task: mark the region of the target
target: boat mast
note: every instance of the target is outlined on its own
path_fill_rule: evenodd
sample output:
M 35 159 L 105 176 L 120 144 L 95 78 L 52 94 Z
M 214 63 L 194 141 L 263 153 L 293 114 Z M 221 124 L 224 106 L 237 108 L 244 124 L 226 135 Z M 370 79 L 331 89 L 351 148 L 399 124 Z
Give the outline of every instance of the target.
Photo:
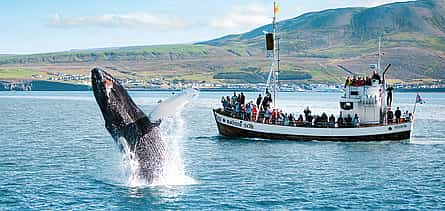
M 382 116 L 381 123 L 382 121 L 384 122 L 386 118 L 385 119 L 388 107 L 386 99 L 387 97 L 386 86 L 385 73 L 381 71 L 381 62 L 382 58 L 381 45 L 381 40 L 382 36 L 379 36 L 378 51 L 378 66 L 377 73 L 382 75 L 382 93 L 383 93 L 381 101 L 383 105 L 381 105 Z
M 276 18 L 278 11 L 278 6 L 276 3 L 276 1 L 274 1 L 274 7 L 273 26 L 273 33 L 276 45 L 274 45 L 273 58 L 276 64 L 276 65 L 274 68 L 273 74 L 274 90 L 274 94 L 273 98 L 274 108 L 277 108 L 277 95 L 278 87 L 277 89 L 278 83 L 278 75 L 280 66 L 279 64 L 280 60 L 279 55 L 279 38 L 277 34 L 278 33 L 277 28 L 277 18 Z
M 378 61 L 377 68 L 378 74 L 381 74 L 381 36 L 379 36 L 378 51 Z

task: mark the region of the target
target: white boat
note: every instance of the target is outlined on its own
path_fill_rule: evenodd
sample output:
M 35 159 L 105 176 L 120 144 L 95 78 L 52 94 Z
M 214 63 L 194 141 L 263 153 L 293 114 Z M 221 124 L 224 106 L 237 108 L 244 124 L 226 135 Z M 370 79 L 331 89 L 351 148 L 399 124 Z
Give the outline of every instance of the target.
M 245 115 L 244 113 L 236 112 L 230 107 L 213 109 L 213 112 L 219 133 L 223 136 L 237 138 L 258 138 L 267 139 L 300 140 L 305 141 L 309 140 L 328 141 L 376 141 L 399 140 L 409 139 L 411 134 L 414 118 L 414 113 L 408 117 L 392 121 L 392 118 L 388 119 L 388 114 L 391 107 L 387 105 L 386 98 L 387 94 L 386 89 L 386 83 L 384 77 L 390 66 L 381 71 L 380 66 L 380 40 L 379 43 L 379 58 L 378 62 L 377 73 L 382 75 L 382 79 L 376 77 L 372 79 L 362 80 L 349 84 L 345 85 L 344 92 L 340 97 L 339 103 L 341 118 L 355 116 L 359 117 L 361 123 L 355 124 L 341 122 L 314 121 L 310 120 L 285 122 L 273 121 L 270 124 L 265 121 L 263 115 L 266 111 L 260 112 L 255 116 L 251 117 L 252 121 L 248 121 L 241 117 Z M 273 24 L 274 28 L 273 37 L 273 42 L 270 39 L 270 32 L 266 37 L 267 49 L 272 58 L 272 64 L 266 86 L 266 90 L 263 96 L 266 96 L 268 89 L 273 91 L 269 95 L 271 98 L 273 92 L 273 103 L 272 110 L 275 112 L 280 111 L 277 103 L 278 97 L 278 91 L 277 87 L 279 68 L 279 39 L 276 35 L 276 15 L 274 14 Z M 269 44 L 273 43 L 273 49 Z
M 257 122 L 240 120 L 240 119 L 231 117 L 226 113 L 220 109 L 215 109 L 214 114 L 219 133 L 224 136 L 235 138 L 250 138 L 273 139 L 289 140 L 308 141 L 314 140 L 321 141 L 379 141 L 400 140 L 409 139 L 410 137 L 411 127 L 412 121 L 398 124 L 385 124 L 369 126 L 365 126 L 350 128 L 341 128 L 337 127 L 331 128 L 304 127 L 292 126 L 286 126 L 271 124 L 265 124 Z

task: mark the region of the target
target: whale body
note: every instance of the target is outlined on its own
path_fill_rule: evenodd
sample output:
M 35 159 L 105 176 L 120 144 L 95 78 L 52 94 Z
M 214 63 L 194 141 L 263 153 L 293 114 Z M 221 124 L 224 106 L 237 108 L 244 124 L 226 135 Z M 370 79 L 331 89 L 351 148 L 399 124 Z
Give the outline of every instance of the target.
M 125 142 L 134 158 L 131 158 L 137 160 L 139 165 L 137 174 L 139 178 L 145 180 L 150 183 L 162 174 L 162 168 L 166 158 L 166 143 L 162 140 L 160 126 L 161 120 L 151 121 L 137 105 L 136 105 L 122 85 L 108 73 L 103 70 L 95 67 L 92 71 L 92 87 L 96 101 L 99 106 L 104 119 L 106 128 L 122 151 L 126 148 L 122 142 Z

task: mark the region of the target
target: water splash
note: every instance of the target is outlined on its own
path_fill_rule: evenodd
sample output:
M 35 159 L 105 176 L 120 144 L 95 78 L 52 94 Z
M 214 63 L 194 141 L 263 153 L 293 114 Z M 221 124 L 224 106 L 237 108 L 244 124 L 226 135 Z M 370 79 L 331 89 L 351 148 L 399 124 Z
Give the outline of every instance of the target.
M 127 185 L 127 186 L 132 187 L 144 186 L 146 183 L 143 179 L 139 178 L 139 172 L 140 166 L 137 158 L 135 153 L 130 150 L 130 147 L 127 142 L 124 138 L 120 138 L 119 141 L 120 147 L 121 145 L 123 149 L 122 152 L 122 156 L 121 169 L 123 170 L 123 174 L 124 178 L 128 178 L 128 180 L 123 182 Z
M 194 89 L 188 89 L 180 94 L 171 97 L 164 101 L 150 114 L 151 118 L 157 118 L 162 119 L 161 128 L 161 132 L 162 138 L 165 143 L 167 148 L 165 158 L 160 175 L 150 184 L 147 184 L 146 180 L 145 180 L 139 176 L 140 165 L 135 153 L 131 151 L 127 143 L 124 139 L 119 141 L 123 148 L 122 163 L 122 167 L 125 177 L 129 179 L 125 184 L 130 187 L 157 186 L 167 186 L 188 185 L 197 184 L 196 180 L 186 175 L 184 165 L 182 154 L 183 148 L 183 142 L 185 134 L 185 122 L 181 116 L 181 112 L 185 105 L 187 104 L 198 95 L 198 91 Z
M 196 181 L 192 178 L 186 175 L 185 172 L 182 151 L 183 153 L 183 142 L 185 133 L 185 123 L 179 112 L 173 117 L 164 119 L 161 125 L 161 131 L 163 139 L 166 143 L 167 149 L 166 159 L 163 166 L 162 175 L 154 181 L 152 185 L 187 185 L 196 184 Z

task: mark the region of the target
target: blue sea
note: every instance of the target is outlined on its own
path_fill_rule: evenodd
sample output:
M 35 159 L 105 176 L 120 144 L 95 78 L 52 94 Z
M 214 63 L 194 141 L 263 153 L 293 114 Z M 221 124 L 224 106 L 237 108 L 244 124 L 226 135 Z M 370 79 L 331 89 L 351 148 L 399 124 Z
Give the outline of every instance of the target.
M 416 107 L 414 132 L 412 141 L 351 143 L 309 141 L 305 142 L 238 139 L 229 139 L 219 136 L 212 114 L 212 108 L 219 106 L 221 96 L 232 94 L 204 92 L 184 108 L 181 114 L 165 123 L 163 135 L 176 159 L 171 168 L 177 172 L 156 185 L 130 183 L 125 159 L 105 128 L 103 118 L 91 92 L 0 92 L 0 210 L 166 210 L 326 210 L 341 209 L 364 210 L 392 210 L 407 209 L 430 210 L 445 210 L 445 93 L 420 93 L 427 103 Z M 309 105 L 314 113 L 337 113 L 339 93 L 281 93 L 277 102 L 287 111 L 297 113 Z M 170 96 L 171 92 L 130 92 L 136 103 L 148 114 L 160 99 L 165 99 Z M 395 103 L 403 110 L 412 110 L 417 93 L 395 93 Z M 245 93 L 248 99 L 254 99 L 257 93 Z

